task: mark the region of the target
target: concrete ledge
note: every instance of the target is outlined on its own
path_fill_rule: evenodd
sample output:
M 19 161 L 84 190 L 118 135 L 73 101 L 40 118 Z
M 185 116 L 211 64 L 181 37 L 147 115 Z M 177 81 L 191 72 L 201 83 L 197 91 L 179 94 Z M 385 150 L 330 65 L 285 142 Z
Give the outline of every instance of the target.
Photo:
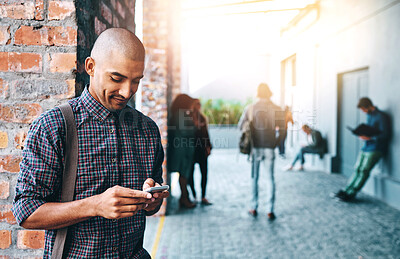
M 397 180 L 387 175 L 378 174 L 376 175 L 372 174 L 363 189 L 363 192 L 373 196 L 394 207 L 400 210 L 400 199 L 399 201 L 400 193 L 400 182 Z
M 209 133 L 211 142 L 213 146 L 213 148 L 218 149 L 234 148 L 238 148 L 238 145 L 240 137 L 240 131 L 237 126 L 238 125 L 209 125 L 208 130 L 209 128 Z

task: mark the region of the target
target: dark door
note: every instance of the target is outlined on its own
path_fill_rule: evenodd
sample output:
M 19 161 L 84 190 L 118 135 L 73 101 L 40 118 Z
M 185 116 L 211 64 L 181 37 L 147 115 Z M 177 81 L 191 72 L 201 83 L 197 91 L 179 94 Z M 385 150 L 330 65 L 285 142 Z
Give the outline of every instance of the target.
M 340 160 L 340 172 L 347 176 L 351 175 L 359 152 L 363 144 L 361 140 L 350 132 L 345 126 L 349 126 L 353 128 L 357 126 L 357 125 L 366 121 L 366 115 L 360 110 L 357 107 L 358 100 L 362 97 L 368 96 L 368 70 L 366 69 L 356 71 L 345 73 L 339 75 L 339 104 L 338 143 L 338 152 Z

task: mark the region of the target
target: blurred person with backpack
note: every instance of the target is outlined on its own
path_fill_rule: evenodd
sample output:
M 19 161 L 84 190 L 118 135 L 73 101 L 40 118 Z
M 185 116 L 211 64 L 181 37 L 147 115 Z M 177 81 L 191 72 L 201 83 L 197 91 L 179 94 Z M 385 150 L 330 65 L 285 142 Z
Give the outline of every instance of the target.
M 258 181 L 261 161 L 268 175 L 268 183 L 267 181 L 268 195 L 267 202 L 269 210 L 267 215 L 269 220 L 274 220 L 275 218 L 274 210 L 275 196 L 275 190 L 274 167 L 275 155 L 274 151 L 280 138 L 276 136 L 276 128 L 279 127 L 279 136 L 281 136 L 284 129 L 285 118 L 280 118 L 283 114 L 282 109 L 271 101 L 272 92 L 267 84 L 262 83 L 258 86 L 257 93 L 257 97 L 256 101 L 246 107 L 242 115 L 238 124 L 240 130 L 245 131 L 248 126 L 250 130 L 250 136 L 251 150 L 249 155 L 252 163 L 251 173 L 252 187 L 252 192 L 251 207 L 248 213 L 253 216 L 257 216 L 258 200 Z

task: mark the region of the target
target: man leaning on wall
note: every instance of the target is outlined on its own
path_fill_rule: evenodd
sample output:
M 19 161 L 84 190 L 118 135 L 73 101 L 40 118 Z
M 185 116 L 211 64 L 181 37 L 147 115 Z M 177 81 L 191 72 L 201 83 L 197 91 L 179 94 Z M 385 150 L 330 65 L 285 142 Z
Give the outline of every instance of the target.
M 57 229 L 68 227 L 68 235 L 64 250 L 64 258 L 151 258 L 143 247 L 143 240 L 145 225 L 145 216 L 155 214 L 159 209 L 163 199 L 170 194 L 166 191 L 152 195 L 142 190 L 162 183 L 162 164 L 164 157 L 159 130 L 154 121 L 126 104 L 136 92 L 140 81 L 143 76 L 145 51 L 143 45 L 137 37 L 129 31 L 121 28 L 113 28 L 103 32 L 96 41 L 89 57 L 85 60 L 85 68 L 90 77 L 90 83 L 79 97 L 69 101 L 75 118 L 78 138 L 78 161 L 74 202 L 60 202 L 61 196 L 60 192 L 63 170 L 65 139 L 64 121 L 60 109 L 57 107 L 41 115 L 32 125 L 27 137 L 16 188 L 16 194 L 13 206 L 13 212 L 19 224 L 25 228 L 46 230 L 45 241 L 44 258 L 51 258 Z
M 351 201 L 363 187 L 369 177 L 370 173 L 373 168 L 387 152 L 390 133 L 389 120 L 387 115 L 376 107 L 368 97 L 364 97 L 359 100 L 357 107 L 363 112 L 367 114 L 367 125 L 373 128 L 379 133 L 373 136 L 368 136 L 362 135 L 358 137 L 365 142 L 364 145 L 359 153 L 354 172 L 345 188 L 331 195 L 332 197 L 337 198 L 342 201 Z

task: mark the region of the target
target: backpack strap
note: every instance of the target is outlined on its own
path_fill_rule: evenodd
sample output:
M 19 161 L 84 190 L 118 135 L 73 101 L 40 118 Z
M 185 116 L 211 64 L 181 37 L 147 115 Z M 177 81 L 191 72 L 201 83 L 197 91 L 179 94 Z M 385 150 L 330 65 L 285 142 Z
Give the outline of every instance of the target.
M 251 146 L 250 149 L 250 153 L 248 155 L 248 161 L 250 161 L 251 156 L 252 158 L 254 145 L 252 130 L 253 130 L 254 122 L 254 103 L 250 105 L 249 110 L 249 123 L 250 131 L 249 129 L 250 137 L 250 142 Z
M 65 127 L 66 135 L 65 143 L 64 164 L 64 168 L 62 181 L 61 198 L 61 202 L 65 202 L 72 201 L 74 197 L 77 169 L 78 155 L 78 141 L 77 130 L 74 115 L 71 107 L 69 103 L 66 103 L 59 106 L 60 109 L 64 118 Z M 63 253 L 67 235 L 68 227 L 56 230 L 56 236 L 54 245 L 52 253 L 52 259 L 59 259 L 63 258 Z

